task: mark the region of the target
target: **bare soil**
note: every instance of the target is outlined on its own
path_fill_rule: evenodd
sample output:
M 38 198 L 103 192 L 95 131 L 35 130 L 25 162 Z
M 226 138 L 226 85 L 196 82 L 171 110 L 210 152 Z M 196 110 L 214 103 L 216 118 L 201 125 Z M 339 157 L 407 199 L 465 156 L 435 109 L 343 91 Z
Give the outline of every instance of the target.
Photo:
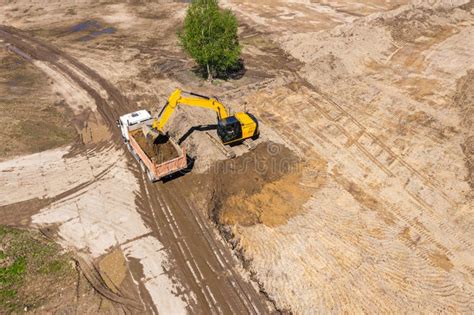
M 435 19 L 439 18 L 439 13 L 437 14 L 431 9 L 426 8 L 424 9 L 415 9 L 411 11 L 406 11 L 391 18 L 386 19 L 384 22 L 389 28 L 393 39 L 400 42 L 408 42 L 413 43 L 422 36 L 429 37 L 437 36 L 443 28 Z
M 38 152 L 72 143 L 77 137 L 76 130 L 67 117 L 65 104 L 61 102 L 60 98 L 52 92 L 49 82 L 37 68 L 30 63 L 15 55 L 8 53 L 2 49 L 0 53 L 0 123 L 2 127 L 0 131 L 0 159 L 21 154 Z
M 175 147 L 170 141 L 169 139 L 163 143 L 151 143 L 151 141 L 146 138 L 141 130 L 138 130 L 132 135 L 139 145 L 143 150 L 148 157 L 155 163 L 160 164 L 162 163 L 178 157 L 179 153 Z
M 265 185 L 281 178 L 290 172 L 291 168 L 296 164 L 297 160 L 296 156 L 287 148 L 283 147 L 284 151 L 280 154 L 274 155 L 270 155 L 265 144 L 260 144 L 255 150 L 238 158 L 221 162 L 211 169 L 213 181 L 215 183 L 211 213 L 215 220 L 221 224 L 232 224 L 253 225 L 261 222 L 261 215 L 257 209 L 247 209 L 245 206 L 245 200 L 251 196 L 260 193 Z M 239 198 L 241 207 L 229 207 L 230 198 Z M 285 163 L 281 163 L 284 159 Z M 280 150 L 279 146 L 276 147 Z
M 260 144 L 252 151 L 234 159 L 217 162 L 201 178 L 211 182 L 212 200 L 209 204 L 211 216 L 219 226 L 234 225 L 251 226 L 257 224 L 263 224 L 269 226 L 276 226 L 284 224 L 290 219 L 304 211 L 303 204 L 309 199 L 313 187 L 305 187 L 302 183 L 306 167 L 292 151 L 283 145 L 270 142 Z M 324 169 L 324 164 L 312 162 L 313 171 Z
M 466 167 L 468 171 L 467 180 L 472 190 L 474 190 L 474 70 L 471 70 L 467 72 L 468 73 L 457 81 L 456 91 L 453 98 L 455 105 L 459 107 L 461 118 L 461 125 L 468 131 L 465 135 L 465 140 L 462 146 L 462 148 L 466 158 Z
M 472 2 L 456 9 L 457 1 L 390 1 L 275 1 L 221 0 L 220 4 L 234 10 L 238 16 L 246 71 L 240 79 L 210 83 L 199 80 L 192 71 L 194 63 L 177 44 L 176 31 L 188 5 L 183 2 L 108 3 L 96 2 L 83 5 L 62 0 L 60 7 L 41 0 L 34 3 L 9 2 L 0 13 L 1 24 L 15 27 L 0 27 L 1 38 L 30 54 L 47 76 L 54 79 L 53 87 L 66 99 L 69 107 L 79 114 L 77 122 L 94 121 L 82 135 L 84 140 L 103 139 L 101 126 L 108 128 L 117 144 L 120 139 L 113 124 L 118 115 L 140 108 L 155 110 L 176 87 L 220 97 L 233 111 L 246 109 L 258 116 L 262 129 L 261 143 L 269 140 L 287 147 L 297 157 L 289 170 L 261 170 L 258 156 L 254 162 L 235 161 L 232 171 L 209 172 L 209 166 L 225 158 L 199 129 L 194 131 L 182 142 L 196 158 L 192 172 L 167 183 L 147 184 L 137 166 L 121 151 L 95 147 L 77 150 L 77 159 L 63 159 L 63 153 L 42 152 L 43 164 L 55 166 L 39 168 L 35 159 L 24 157 L 1 164 L 5 172 L 0 180 L 9 197 L 2 199 L 11 220 L 16 206 L 21 210 L 21 222 L 29 223 L 27 207 L 40 211 L 33 221 L 39 224 L 57 223 L 63 243 L 100 256 L 120 245 L 138 283 L 147 307 L 163 314 L 186 310 L 191 313 L 265 313 L 264 301 L 272 301 L 275 308 L 300 313 L 472 313 L 473 228 L 472 223 L 471 147 L 469 81 L 465 70 L 472 68 L 474 36 Z M 203 109 L 182 108 L 170 119 L 169 130 L 178 139 L 196 125 L 215 123 L 215 118 Z M 234 256 L 217 237 L 207 217 L 210 207 L 218 225 L 231 235 L 231 246 L 237 250 L 265 300 L 242 278 Z M 122 276 L 109 271 L 124 266 L 116 252 L 103 273 L 119 282 Z M 91 119 L 82 114 L 82 105 L 103 118 Z M 273 155 L 260 148 L 256 151 L 269 165 Z M 66 192 L 54 204 L 45 199 Z M 238 174 L 248 164 L 254 171 Z M 248 150 L 236 148 L 239 156 Z M 288 155 L 280 148 L 281 160 Z M 84 24 L 93 26 L 72 31 Z
M 52 79 L 54 90 L 64 98 L 80 128 L 82 139 L 89 146 L 76 146 L 68 153 L 66 148 L 41 152 L 41 160 L 45 167 L 38 171 L 36 156 L 24 156 L 1 165 L 9 176 L 0 178 L 5 185 L 11 198 L 4 199 L 2 203 L 8 209 L 14 198 L 18 201 L 44 199 L 50 196 L 58 196 L 57 200 L 34 216 L 32 225 L 39 226 L 58 224 L 57 237 L 61 244 L 89 254 L 89 258 L 102 256 L 117 245 L 122 248 L 135 284 L 140 288 L 140 296 L 134 298 L 146 305 L 147 311 L 168 314 L 187 312 L 264 313 L 269 308 L 259 291 L 243 276 L 236 260 L 215 234 L 209 222 L 198 213 L 184 192 L 185 187 L 147 183 L 136 164 L 124 150 L 115 123 L 118 116 L 143 106 L 152 110 L 155 103 L 162 103 L 176 85 L 183 87 L 196 78 L 191 68 L 177 67 L 170 81 L 168 72 L 162 76 L 152 75 L 148 83 L 139 74 L 158 61 L 170 60 L 168 65 L 181 64 L 175 60 L 184 56 L 176 42 L 177 15 L 184 13 L 185 3 L 149 3 L 139 6 L 132 4 L 85 4 L 79 8 L 77 3 L 67 3 L 59 9 L 44 2 L 19 10 L 15 7 L 24 5 L 19 1 L 0 13 L 2 19 L 15 19 L 21 23 L 4 23 L 18 27 L 0 26 L 1 39 L 31 56 L 34 64 L 44 72 L 44 76 Z M 67 31 L 96 17 L 104 28 L 112 27 L 121 29 L 112 34 L 104 33 L 84 41 L 79 39 L 92 33 L 87 30 L 76 32 Z M 222 155 L 218 149 L 214 148 L 205 134 L 194 133 L 190 138 L 200 136 L 201 146 L 213 158 Z M 215 116 L 205 112 L 201 115 L 193 115 L 184 131 L 210 118 L 214 124 Z M 37 20 L 33 25 L 26 26 L 29 19 Z M 108 54 L 117 51 L 119 59 Z M 175 12 L 171 15 L 159 15 L 163 12 Z M 235 85 L 243 85 L 249 81 L 244 80 Z M 150 28 L 162 31 L 149 33 Z M 103 137 L 103 127 L 109 130 Z M 103 216 L 103 210 L 111 212 Z M 28 222 L 28 218 L 23 218 L 21 222 Z

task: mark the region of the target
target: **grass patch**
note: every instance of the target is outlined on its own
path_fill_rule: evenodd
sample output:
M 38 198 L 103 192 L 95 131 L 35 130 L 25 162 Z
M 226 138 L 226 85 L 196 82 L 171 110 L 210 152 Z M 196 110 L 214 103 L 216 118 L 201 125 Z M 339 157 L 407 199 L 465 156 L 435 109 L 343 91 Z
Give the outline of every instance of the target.
M 35 308 L 42 305 L 50 296 L 55 294 L 56 289 L 72 282 L 74 277 L 74 269 L 70 263 L 70 257 L 67 253 L 63 253 L 60 247 L 56 244 L 47 240 L 40 234 L 36 232 L 0 226 L 0 313 L 11 313 L 22 312 L 26 306 L 29 309 Z

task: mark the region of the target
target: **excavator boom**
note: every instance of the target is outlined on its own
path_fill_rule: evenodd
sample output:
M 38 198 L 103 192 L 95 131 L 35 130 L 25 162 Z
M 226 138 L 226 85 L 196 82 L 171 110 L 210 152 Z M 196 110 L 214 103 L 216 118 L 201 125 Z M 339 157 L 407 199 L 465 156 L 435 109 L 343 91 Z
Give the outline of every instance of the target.
M 170 96 L 168 99 L 168 102 L 159 118 L 155 120 L 152 127 L 159 131 L 159 132 L 163 132 L 163 128 L 168 121 L 175 109 L 178 104 L 184 104 L 184 105 L 200 107 L 209 109 L 213 110 L 217 113 L 219 120 L 227 118 L 228 114 L 226 109 L 224 105 L 219 102 L 215 99 L 211 98 L 207 98 L 203 96 L 195 97 L 182 97 L 182 92 L 180 89 L 176 89 Z M 194 94 L 190 93 L 192 95 L 198 95 Z

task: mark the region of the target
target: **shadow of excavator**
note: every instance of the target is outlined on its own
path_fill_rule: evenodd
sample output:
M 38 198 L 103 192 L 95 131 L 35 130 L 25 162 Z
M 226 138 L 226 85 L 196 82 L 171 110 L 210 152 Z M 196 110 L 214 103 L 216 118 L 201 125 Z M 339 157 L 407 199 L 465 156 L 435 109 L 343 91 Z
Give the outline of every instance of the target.
M 216 130 L 217 128 L 217 124 L 210 124 L 208 125 L 200 125 L 191 127 L 178 141 L 179 146 L 180 145 L 195 131 L 203 131 Z

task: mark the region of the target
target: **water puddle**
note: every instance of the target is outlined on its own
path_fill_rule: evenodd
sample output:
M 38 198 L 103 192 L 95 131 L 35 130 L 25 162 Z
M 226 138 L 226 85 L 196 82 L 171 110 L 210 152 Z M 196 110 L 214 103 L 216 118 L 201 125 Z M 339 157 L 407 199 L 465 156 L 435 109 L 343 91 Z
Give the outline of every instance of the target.
M 77 40 L 82 41 L 88 41 L 92 40 L 101 35 L 106 34 L 112 34 L 116 32 L 116 28 L 112 27 L 103 27 L 99 21 L 95 20 L 87 20 L 71 27 L 70 31 L 74 33 L 77 32 L 88 32 L 89 34 L 82 36 Z
M 112 34 L 116 32 L 116 29 L 113 27 L 108 27 L 101 30 L 91 32 L 89 35 L 83 36 L 79 38 L 79 41 L 89 41 L 96 38 L 97 37 L 104 34 Z
M 95 20 L 89 20 L 82 22 L 72 27 L 71 27 L 70 31 L 73 32 L 78 32 L 86 30 L 94 29 L 95 30 L 100 28 L 101 27 L 99 22 Z

